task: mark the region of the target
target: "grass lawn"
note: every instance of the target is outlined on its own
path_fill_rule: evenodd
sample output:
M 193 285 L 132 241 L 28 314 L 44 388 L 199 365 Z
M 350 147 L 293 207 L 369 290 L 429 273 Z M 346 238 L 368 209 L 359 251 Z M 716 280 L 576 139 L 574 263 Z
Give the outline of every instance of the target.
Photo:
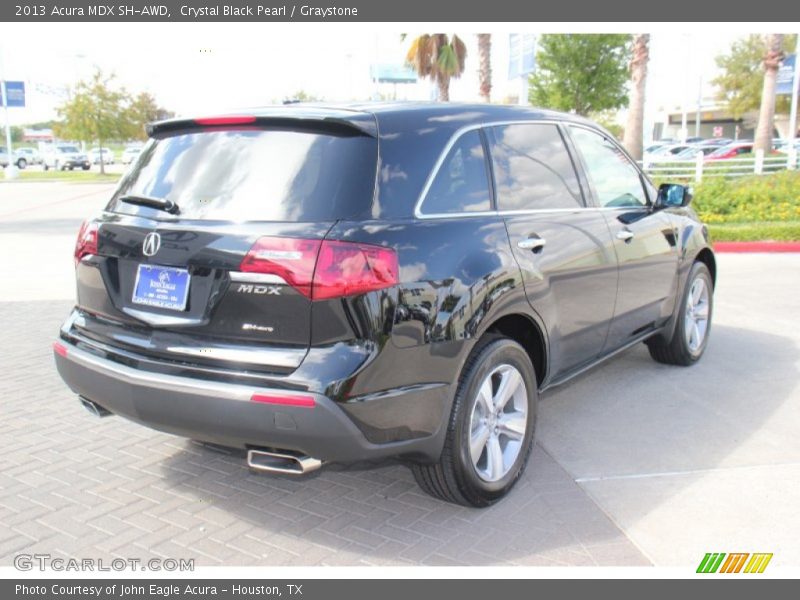
M 100 174 L 98 170 L 86 171 L 81 170 L 71 171 L 57 171 L 25 170 L 19 172 L 19 176 L 15 181 L 61 181 L 75 183 L 113 183 L 119 180 L 121 175 L 117 173 L 112 173 Z M 4 175 L 0 175 L 0 182 L 6 181 Z
M 786 221 L 781 222 L 737 223 L 713 224 L 708 225 L 710 235 L 712 242 L 729 241 L 800 241 L 800 221 Z

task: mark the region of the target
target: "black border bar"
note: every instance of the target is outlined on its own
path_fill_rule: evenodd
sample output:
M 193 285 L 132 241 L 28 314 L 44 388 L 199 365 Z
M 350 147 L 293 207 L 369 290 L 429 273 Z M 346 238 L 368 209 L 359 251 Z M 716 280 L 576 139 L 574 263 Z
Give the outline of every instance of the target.
M 581 22 L 616 23 L 649 22 L 749 22 L 773 22 L 788 23 L 800 21 L 800 2 L 781 0 L 761 0 L 757 2 L 737 0 L 716 1 L 674 0 L 647 2 L 640 0 L 571 0 L 564 2 L 529 0 L 232 0 L 227 2 L 188 0 L 111 0 L 107 3 L 83 0 L 4 0 L 0 5 L 0 21 L 17 22 L 329 22 L 428 22 L 459 23 L 524 22 L 528 23 Z M 225 6 L 240 9 L 225 15 Z M 713 35 L 716 28 L 710 28 L 708 34 Z

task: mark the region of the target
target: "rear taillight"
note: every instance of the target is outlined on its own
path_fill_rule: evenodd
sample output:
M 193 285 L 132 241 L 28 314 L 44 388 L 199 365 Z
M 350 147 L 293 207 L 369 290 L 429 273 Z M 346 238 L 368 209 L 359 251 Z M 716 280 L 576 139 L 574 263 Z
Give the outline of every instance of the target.
M 97 254 L 98 250 L 98 224 L 90 221 L 85 221 L 80 228 L 76 242 L 74 253 L 76 265 L 84 256 Z
M 270 237 L 262 237 L 257 240 L 240 265 L 240 271 L 276 275 L 307 297 L 311 298 L 313 273 L 322 240 L 312 240 Z
M 371 245 L 327 240 L 322 243 L 313 280 L 313 299 L 318 300 L 359 294 L 390 287 L 398 283 L 398 264 L 396 252 L 392 249 Z
M 398 262 L 396 253 L 392 249 L 366 244 L 328 240 L 315 240 L 269 237 L 258 239 L 240 265 L 240 271 L 277 275 L 309 299 L 318 300 L 349 296 L 387 288 L 398 283 Z

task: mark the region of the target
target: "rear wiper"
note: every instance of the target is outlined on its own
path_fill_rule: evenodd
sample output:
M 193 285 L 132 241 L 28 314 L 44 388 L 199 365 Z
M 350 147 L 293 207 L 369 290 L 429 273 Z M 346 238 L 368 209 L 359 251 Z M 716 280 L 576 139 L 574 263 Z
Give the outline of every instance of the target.
M 177 204 L 171 200 L 135 194 L 124 195 L 119 198 L 119 201 L 127 203 L 146 206 L 166 211 L 171 214 L 177 214 L 180 212 Z

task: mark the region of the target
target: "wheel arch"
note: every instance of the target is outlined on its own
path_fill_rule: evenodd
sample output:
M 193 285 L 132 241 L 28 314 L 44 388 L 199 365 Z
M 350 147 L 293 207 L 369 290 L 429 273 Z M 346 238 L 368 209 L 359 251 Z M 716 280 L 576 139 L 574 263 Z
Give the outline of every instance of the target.
M 530 358 L 536 374 L 537 382 L 540 388 L 546 377 L 548 366 L 547 342 L 542 329 L 536 321 L 528 315 L 521 313 L 510 313 L 496 318 L 485 330 L 482 337 L 488 334 L 501 335 L 517 342 L 523 347 Z
M 713 251 L 708 247 L 703 247 L 698 253 L 695 258 L 694 262 L 701 262 L 706 265 L 710 272 L 713 286 L 716 286 L 716 282 L 717 270 L 715 257 Z

